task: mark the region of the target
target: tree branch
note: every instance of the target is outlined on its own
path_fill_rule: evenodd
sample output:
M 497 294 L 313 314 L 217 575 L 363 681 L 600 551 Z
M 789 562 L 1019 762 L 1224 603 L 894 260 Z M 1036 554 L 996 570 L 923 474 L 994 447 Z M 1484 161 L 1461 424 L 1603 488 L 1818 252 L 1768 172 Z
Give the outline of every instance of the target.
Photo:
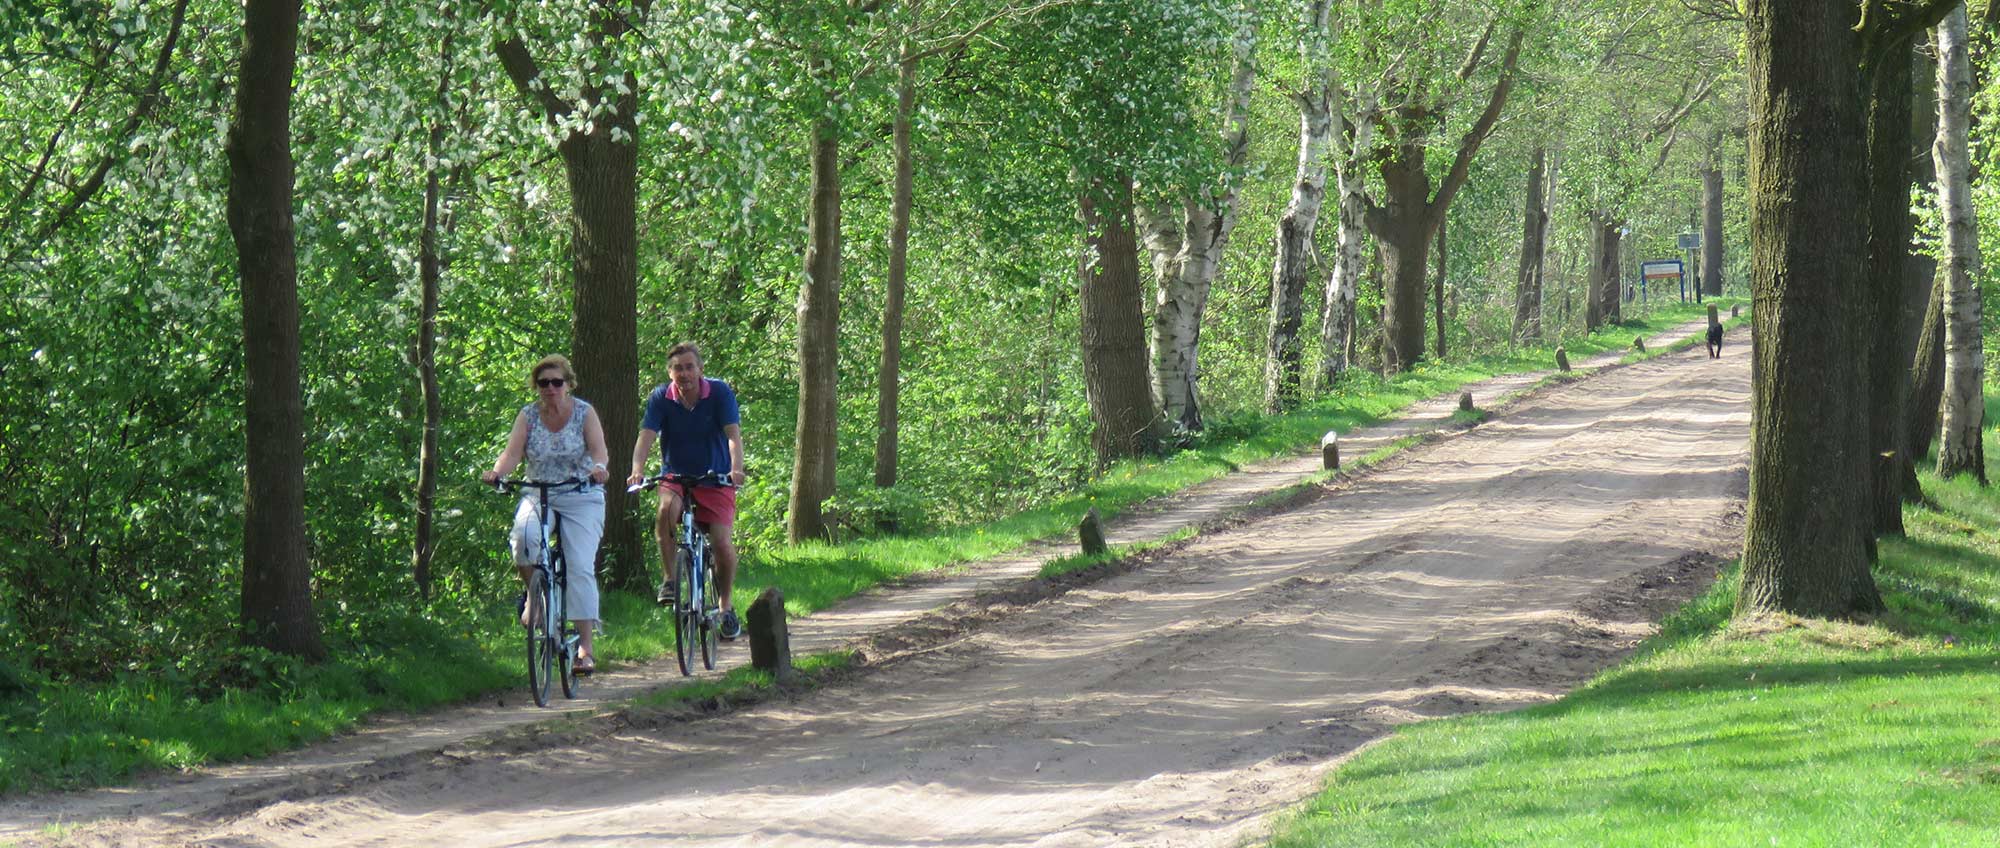
M 1448 207 L 1453 197 L 1469 177 L 1469 169 L 1474 156 L 1495 125 L 1513 84 L 1525 35 L 1524 29 L 1516 26 L 1511 34 L 1498 80 L 1480 117 L 1462 139 L 1452 167 L 1440 185 L 1435 199 L 1428 204 L 1426 214 L 1433 217 L 1441 215 Z
M 537 88 L 535 84 L 542 75 L 538 66 L 519 36 L 514 36 L 494 43 L 494 49 L 504 69 L 520 94 L 527 100 L 542 110 L 545 118 L 551 121 L 559 121 L 570 113 L 572 106 L 555 95 L 544 82 Z
M 127 155 L 127 141 L 159 106 L 166 78 L 171 70 L 171 60 L 183 28 L 189 0 L 177 0 L 168 32 L 156 59 L 147 87 L 140 96 L 130 116 L 117 133 L 89 177 L 73 190 L 69 199 L 52 219 L 39 229 L 33 238 L 9 257 L 9 262 L 16 260 L 33 246 L 41 244 L 59 232 L 82 207 L 91 201 L 101 188 L 110 170 Z

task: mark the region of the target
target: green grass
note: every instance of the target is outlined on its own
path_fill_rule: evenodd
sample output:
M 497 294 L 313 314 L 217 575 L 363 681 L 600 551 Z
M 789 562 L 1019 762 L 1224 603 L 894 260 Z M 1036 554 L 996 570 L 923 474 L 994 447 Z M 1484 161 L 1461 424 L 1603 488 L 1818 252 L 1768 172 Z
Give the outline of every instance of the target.
M 1942 483 L 1926 475 L 1923 485 L 1937 506 L 1906 508 L 1907 539 L 1883 539 L 1877 576 L 1890 612 L 1868 625 L 1776 618 L 1732 623 L 1730 616 L 1739 575 L 1732 565 L 1712 589 L 1670 618 L 1633 658 L 1558 702 L 1511 713 L 1464 717 L 1409 726 L 1340 768 L 1319 796 L 1281 823 L 1273 843 L 1280 846 L 1673 845 L 1947 846 L 2000 844 L 2000 494 L 1961 479 Z M 1988 455 L 2000 447 L 1989 430 Z
M 230 687 L 220 688 L 167 678 L 137 678 L 90 686 L 8 684 L 9 666 L 0 663 L 0 792 L 116 784 L 141 771 L 182 768 L 259 756 L 313 742 L 351 728 L 371 712 L 428 710 L 520 686 L 520 636 L 507 622 L 511 599 L 496 599 L 484 630 L 450 633 L 438 622 L 416 619 L 329 638 L 336 659 L 316 668 L 244 650 Z M 1294 413 L 1216 420 L 1198 443 L 1167 458 L 1120 463 L 1079 492 L 1037 503 L 993 521 L 919 537 L 889 537 L 746 552 L 738 579 L 737 602 L 744 606 L 765 586 L 779 586 L 794 618 L 819 610 L 883 582 L 1003 554 L 1036 539 L 1071 536 L 1084 511 L 1094 506 L 1107 519 L 1147 499 L 1176 492 L 1257 461 L 1308 450 L 1329 430 L 1344 432 L 1388 418 L 1409 404 L 1491 376 L 1552 367 L 1552 347 L 1533 347 L 1465 362 L 1428 363 L 1389 380 L 1358 372 Z M 608 631 L 596 644 L 601 664 L 648 662 L 672 653 L 671 621 L 646 597 L 608 590 L 602 599 Z M 1629 345 L 1632 335 L 1653 333 L 1699 317 L 1700 307 L 1667 309 L 1565 344 L 1573 361 Z M 674 688 L 662 698 L 706 697 L 758 683 L 734 673 L 720 682 L 705 680 Z M 1099 559 L 1063 561 L 1044 570 L 1051 577 L 1145 549 L 1125 547 Z M 1373 463 L 1419 440 L 1411 437 L 1349 465 Z

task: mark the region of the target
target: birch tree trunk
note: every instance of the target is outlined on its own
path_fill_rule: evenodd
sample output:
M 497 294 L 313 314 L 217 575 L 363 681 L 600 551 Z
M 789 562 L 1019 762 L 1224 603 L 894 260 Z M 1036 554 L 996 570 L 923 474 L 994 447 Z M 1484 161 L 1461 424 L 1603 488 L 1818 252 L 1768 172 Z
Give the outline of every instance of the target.
M 1287 377 L 1281 364 L 1289 349 L 1298 348 L 1296 315 L 1286 330 L 1285 302 L 1300 302 L 1313 252 L 1314 235 L 1325 197 L 1327 148 L 1333 139 L 1334 72 L 1326 52 L 1330 33 L 1331 0 L 1312 0 L 1306 3 L 1300 50 L 1304 73 L 1301 88 L 1290 95 L 1300 114 L 1298 153 L 1290 199 L 1278 222 L 1271 291 L 1271 318 L 1267 332 L 1264 404 L 1267 411 L 1281 411 L 1296 398 L 1296 376 Z M 1342 360 L 1339 364 L 1323 364 L 1323 371 L 1336 375 L 1344 366 L 1344 354 L 1325 358 Z
M 1935 28 L 1938 64 L 1938 133 L 1934 148 L 1943 221 L 1943 249 L 1947 282 L 1945 305 L 1945 366 L 1937 472 L 1943 478 L 1971 472 L 1982 485 L 1986 483 L 1980 434 L 1983 426 L 1981 302 L 1977 281 L 1980 260 L 1973 207 L 1970 199 L 1968 138 L 1972 84 L 1966 45 L 1966 13 L 1961 5 Z
M 1361 163 L 1355 153 L 1371 149 L 1373 142 L 1373 123 L 1368 121 L 1343 121 L 1344 128 L 1333 134 L 1337 148 L 1335 162 L 1335 188 L 1337 237 L 1334 263 L 1326 284 L 1320 335 L 1322 354 L 1319 385 L 1329 386 L 1352 365 L 1355 343 L 1359 286 L 1368 261 L 1365 218 L 1367 208 Z
M 910 132 L 915 100 L 916 61 L 907 59 L 900 63 L 897 87 L 897 105 L 892 133 L 895 161 L 890 216 L 889 246 L 890 250 L 883 315 L 883 343 L 878 378 L 877 435 L 873 481 L 878 488 L 892 487 L 897 480 L 899 445 L 899 409 L 901 342 L 907 280 L 907 257 L 914 182 Z
M 837 432 L 837 384 L 839 291 L 841 267 L 841 192 L 839 168 L 839 126 L 824 116 L 814 122 L 805 274 L 797 304 L 799 379 L 800 392 L 795 433 L 796 454 L 788 506 L 787 536 L 792 543 L 829 536 L 822 509 L 823 502 L 833 494 Z
M 1512 334 L 1517 344 L 1540 339 L 1546 226 L 1547 217 L 1543 187 L 1546 179 L 1546 148 L 1537 147 L 1532 155 L 1523 210 L 1523 234 L 1517 272 L 1516 300 Z
M 244 7 L 243 46 L 240 56 L 234 113 L 225 144 L 228 165 L 227 222 L 237 250 L 245 355 L 245 473 L 243 559 L 240 616 L 245 643 L 317 661 L 327 655 L 312 600 L 304 504 L 304 442 L 293 196 L 294 174 L 289 121 L 301 10 L 299 0 L 248 0 Z
M 1138 247 L 1132 215 L 1132 190 L 1129 178 L 1120 177 L 1103 186 L 1086 186 L 1079 196 L 1079 212 L 1085 232 L 1079 263 L 1080 334 L 1086 389 L 1094 423 L 1093 446 L 1101 468 L 1120 458 L 1159 453 L 1159 422 L 1148 385 L 1143 296 L 1139 273 Z
M 1235 223 L 1240 169 L 1248 155 L 1248 116 L 1257 71 L 1254 59 L 1256 28 L 1247 22 L 1237 32 L 1233 43 L 1234 63 L 1224 122 L 1224 179 L 1210 194 L 1185 205 L 1182 246 L 1169 266 L 1158 293 L 1153 329 L 1153 392 L 1160 405 L 1163 423 L 1176 432 L 1191 433 L 1202 429 L 1197 383 L 1199 376 L 1199 336 L 1206 305 Z

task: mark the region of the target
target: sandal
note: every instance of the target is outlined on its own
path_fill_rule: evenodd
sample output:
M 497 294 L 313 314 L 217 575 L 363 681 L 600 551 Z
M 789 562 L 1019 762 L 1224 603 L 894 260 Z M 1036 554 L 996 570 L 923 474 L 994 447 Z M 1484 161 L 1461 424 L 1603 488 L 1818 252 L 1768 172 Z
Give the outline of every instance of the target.
M 580 657 L 572 667 L 572 674 L 579 677 L 592 675 L 595 670 L 594 659 L 589 657 Z

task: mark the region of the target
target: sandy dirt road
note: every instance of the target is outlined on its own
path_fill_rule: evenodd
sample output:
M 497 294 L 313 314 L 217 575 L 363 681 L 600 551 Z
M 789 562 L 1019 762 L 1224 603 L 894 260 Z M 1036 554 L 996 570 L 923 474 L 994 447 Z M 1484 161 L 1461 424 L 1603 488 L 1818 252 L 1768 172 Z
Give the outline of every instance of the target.
M 1034 845 L 1233 845 L 1261 834 L 1272 814 L 1308 795 L 1341 758 L 1407 720 L 1540 702 L 1564 693 L 1643 638 L 1659 615 L 1703 586 L 1738 544 L 1748 442 L 1747 333 L 1738 330 L 1728 358 L 1711 362 L 1698 348 L 1607 372 L 1531 399 L 1475 430 L 1424 446 L 1295 507 L 1203 536 L 1132 568 L 1003 616 L 984 618 L 915 652 L 813 693 L 702 720 L 628 723 L 557 744 L 426 753 L 287 788 L 215 793 L 199 803 L 89 826 L 59 839 L 78 845 Z

